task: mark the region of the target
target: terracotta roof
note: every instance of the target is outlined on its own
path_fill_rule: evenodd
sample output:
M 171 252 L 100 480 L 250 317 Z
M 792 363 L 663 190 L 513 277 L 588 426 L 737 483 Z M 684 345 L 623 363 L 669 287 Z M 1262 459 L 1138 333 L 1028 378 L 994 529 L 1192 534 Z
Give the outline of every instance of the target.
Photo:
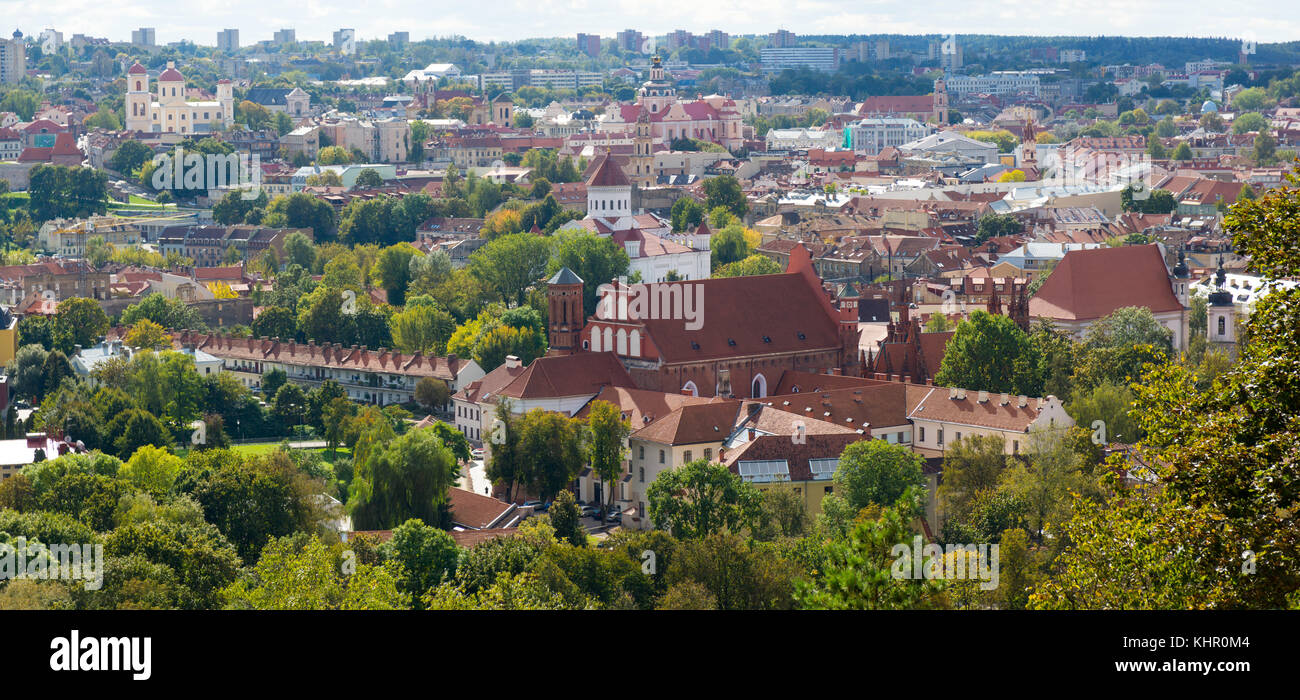
M 683 290 L 683 296 L 704 300 L 702 326 L 698 331 L 687 331 L 683 319 L 646 319 L 641 322 L 665 362 L 685 362 L 737 356 L 798 352 L 841 347 L 837 320 L 822 311 L 825 301 L 800 273 L 778 274 L 662 283 L 692 287 L 703 284 L 701 292 Z
M 765 397 L 762 401 L 772 408 L 811 419 L 830 422 L 836 426 L 867 430 L 878 428 L 907 425 L 908 404 L 907 399 L 908 385 L 898 382 L 885 382 L 871 387 L 833 389 L 822 391 L 810 391 Z
M 132 75 L 137 74 L 142 74 L 147 73 L 147 69 L 137 61 L 128 69 L 127 73 Z
M 607 386 L 601 389 L 600 393 L 573 417 L 584 419 L 589 415 L 591 404 L 598 400 L 605 401 L 617 406 L 631 425 L 632 429 L 636 430 L 672 412 L 681 406 L 716 402 L 722 399 L 698 397 L 677 393 L 671 393 L 624 387 Z
M 499 395 L 512 398 L 527 399 L 556 398 L 598 394 L 604 386 L 635 387 L 635 383 L 615 354 L 611 352 L 586 352 L 581 354 L 538 357 L 516 378 L 499 391 Z
M 586 181 L 586 187 L 631 187 L 630 182 L 621 168 L 607 155 L 602 155 L 593 168 L 593 173 Z
M 714 403 L 683 405 L 664 417 L 639 430 L 634 431 L 630 437 L 668 445 L 681 445 L 720 442 L 729 437 L 735 425 L 740 406 L 740 401 L 725 400 Z
M 846 388 L 859 388 L 890 383 L 884 380 L 871 379 L 846 375 L 837 375 L 787 370 L 782 373 L 779 381 L 772 391 L 773 395 L 814 391 L 812 392 Z
M 475 530 L 483 530 L 504 524 L 518 508 L 514 505 L 488 496 L 477 494 L 467 490 L 453 487 L 448 492 L 449 503 L 454 525 Z
M 1027 398 L 1026 406 L 1020 408 L 1017 396 L 989 393 L 986 401 L 979 402 L 979 392 L 967 390 L 963 399 L 950 398 L 951 389 L 944 387 L 928 387 L 919 402 L 911 410 L 908 417 L 913 420 L 930 420 L 1003 430 L 1025 432 L 1038 417 L 1040 412 L 1053 398 Z
M 455 394 L 454 398 L 477 404 L 494 398 L 497 393 L 525 371 L 525 367 L 518 365 L 511 366 L 508 362 L 499 366 L 482 378 L 470 383 L 463 389 Z
M 184 82 L 184 77 L 180 72 L 174 68 L 169 67 L 160 74 L 158 79 L 160 82 L 173 81 Z
M 739 462 L 754 460 L 786 460 L 790 481 L 811 481 L 813 477 L 809 463 L 809 459 L 823 459 L 838 458 L 847 446 L 867 438 L 863 435 L 851 434 L 834 434 L 808 435 L 807 440 L 797 444 L 785 436 L 761 436 L 727 453 L 724 462 L 733 473 L 739 474 Z
M 1122 307 L 1145 306 L 1155 313 L 1181 310 L 1182 306 L 1173 292 L 1166 267 L 1157 244 L 1136 246 L 1106 247 L 1088 250 L 1074 250 L 1067 253 L 1029 302 L 1031 316 L 1067 320 L 1084 320 L 1101 318 Z

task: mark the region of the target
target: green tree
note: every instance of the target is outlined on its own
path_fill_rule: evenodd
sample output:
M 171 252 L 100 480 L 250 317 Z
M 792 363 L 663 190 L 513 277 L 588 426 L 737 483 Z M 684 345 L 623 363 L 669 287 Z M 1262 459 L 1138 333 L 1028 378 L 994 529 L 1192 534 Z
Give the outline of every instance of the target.
M 630 424 L 623 418 L 621 410 L 613 404 L 602 400 L 597 400 L 589 403 L 587 420 L 588 438 L 586 446 L 588 459 L 592 469 L 606 486 L 608 509 L 612 510 L 615 490 L 614 486 L 624 472 L 624 460 L 627 454 L 626 442 L 630 432 Z
M 1037 396 L 1041 392 L 1042 380 L 1038 372 L 1043 359 L 1026 334 L 1009 317 L 987 313 L 982 310 L 974 310 L 967 320 L 962 321 L 947 345 L 940 368 L 934 379 L 935 385 L 964 388 L 969 390 Z
M 761 496 L 757 488 L 731 472 L 725 465 L 700 459 L 660 473 L 647 490 L 649 513 L 655 527 L 666 530 L 679 539 L 693 539 L 725 531 L 740 532 L 753 526 L 760 514 Z
M 796 581 L 795 599 L 801 608 L 839 610 L 919 609 L 946 607 L 942 579 L 918 578 L 906 575 L 914 570 L 912 558 L 922 556 L 921 552 L 912 551 L 918 532 L 912 524 L 920 511 L 921 493 L 913 488 L 893 507 L 885 508 L 878 519 L 865 518 L 856 523 L 845 537 L 833 540 L 826 545 L 824 570 L 815 579 Z
M 705 208 L 711 210 L 717 207 L 724 207 L 733 215 L 738 218 L 743 217 L 748 209 L 748 203 L 739 182 L 734 176 L 723 175 L 706 179 L 703 184 L 704 193 L 706 197 Z
M 459 473 L 454 455 L 432 431 L 411 431 L 373 452 L 369 458 L 355 465 L 356 471 L 351 487 L 349 506 L 358 529 L 388 529 L 415 517 L 434 526 L 441 524 L 440 509 L 448 504 L 448 491 Z

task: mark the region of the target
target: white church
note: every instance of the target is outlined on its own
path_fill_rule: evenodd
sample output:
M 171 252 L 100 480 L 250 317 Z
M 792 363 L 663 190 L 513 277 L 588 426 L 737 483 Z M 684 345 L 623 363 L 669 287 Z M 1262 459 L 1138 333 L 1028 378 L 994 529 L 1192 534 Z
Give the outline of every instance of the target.
M 603 237 L 611 237 L 627 251 L 630 260 L 629 273 L 640 273 L 641 281 L 647 283 L 663 282 L 673 274 L 678 279 L 708 279 L 711 273 L 710 233 L 705 225 L 693 232 L 673 233 L 670 222 L 649 213 L 635 211 L 633 207 L 633 185 L 619 165 L 609 155 L 602 155 L 594 165 L 587 181 L 587 214 L 585 218 L 565 223 L 560 229 L 585 229 Z
M 233 87 L 229 80 L 220 80 L 217 85 L 217 101 L 186 101 L 184 78 L 171 61 L 158 77 L 158 89 L 156 100 L 150 90 L 150 81 L 147 69 L 137 61 L 127 70 L 127 89 L 125 97 L 125 128 L 129 131 L 153 133 L 202 134 L 212 133 L 214 125 L 228 129 L 233 123 L 234 110 Z

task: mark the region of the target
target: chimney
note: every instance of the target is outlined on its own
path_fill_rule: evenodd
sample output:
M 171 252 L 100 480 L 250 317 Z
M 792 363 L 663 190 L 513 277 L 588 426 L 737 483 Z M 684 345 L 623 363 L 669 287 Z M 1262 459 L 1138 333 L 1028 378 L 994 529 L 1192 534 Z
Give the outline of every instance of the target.
M 1009 402 L 1009 394 L 1003 392 L 1000 396 L 1000 405 L 1006 406 Z
M 981 390 L 978 394 L 978 403 L 987 403 L 989 399 L 989 394 L 986 390 Z
M 966 390 L 963 388 L 957 388 L 957 400 L 966 400 Z
M 1027 406 L 1027 395 L 1018 395 L 1018 406 L 1022 408 Z
M 949 399 L 956 399 L 957 395 L 957 387 L 949 387 Z
M 448 369 L 454 380 L 455 376 L 456 378 L 458 367 L 458 355 L 454 353 L 449 353 L 446 358 Z
M 507 355 L 505 362 L 505 366 L 508 368 L 517 368 L 521 366 L 521 362 L 519 357 L 514 355 Z

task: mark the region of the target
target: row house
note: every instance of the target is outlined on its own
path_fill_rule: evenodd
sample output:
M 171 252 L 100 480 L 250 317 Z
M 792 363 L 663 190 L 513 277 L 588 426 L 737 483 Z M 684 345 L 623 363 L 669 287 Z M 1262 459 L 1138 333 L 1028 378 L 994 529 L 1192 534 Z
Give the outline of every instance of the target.
M 460 359 L 454 354 L 443 357 L 425 356 L 420 353 L 408 354 L 383 348 L 373 351 L 364 346 L 309 342 L 283 341 L 277 338 L 240 338 L 184 330 L 173 334 L 175 347 L 200 350 L 221 360 L 223 371 L 229 372 L 249 388 L 259 389 L 263 375 L 274 369 L 283 370 L 290 381 L 309 391 L 330 379 L 342 385 L 351 400 L 380 406 L 413 402 L 417 382 L 427 376 L 445 381 L 452 393 L 485 376 L 481 367 L 473 359 Z
M 224 264 L 226 251 L 233 246 L 244 263 L 258 259 L 268 249 L 275 249 L 277 256 L 282 257 L 284 240 L 292 233 L 301 233 L 310 239 L 315 238 L 311 229 L 270 228 L 247 225 L 219 226 L 208 225 L 183 225 L 167 227 L 161 232 L 157 242 L 160 250 L 164 255 L 174 252 L 194 260 L 197 267 L 218 266 Z
M 26 265 L 0 267 L 0 281 L 7 282 L 2 288 L 5 303 L 12 306 L 29 297 L 43 297 L 55 303 L 74 297 L 84 297 L 100 300 L 109 299 L 110 275 L 107 271 L 96 270 L 82 260 L 60 260 L 46 259 L 39 262 Z

